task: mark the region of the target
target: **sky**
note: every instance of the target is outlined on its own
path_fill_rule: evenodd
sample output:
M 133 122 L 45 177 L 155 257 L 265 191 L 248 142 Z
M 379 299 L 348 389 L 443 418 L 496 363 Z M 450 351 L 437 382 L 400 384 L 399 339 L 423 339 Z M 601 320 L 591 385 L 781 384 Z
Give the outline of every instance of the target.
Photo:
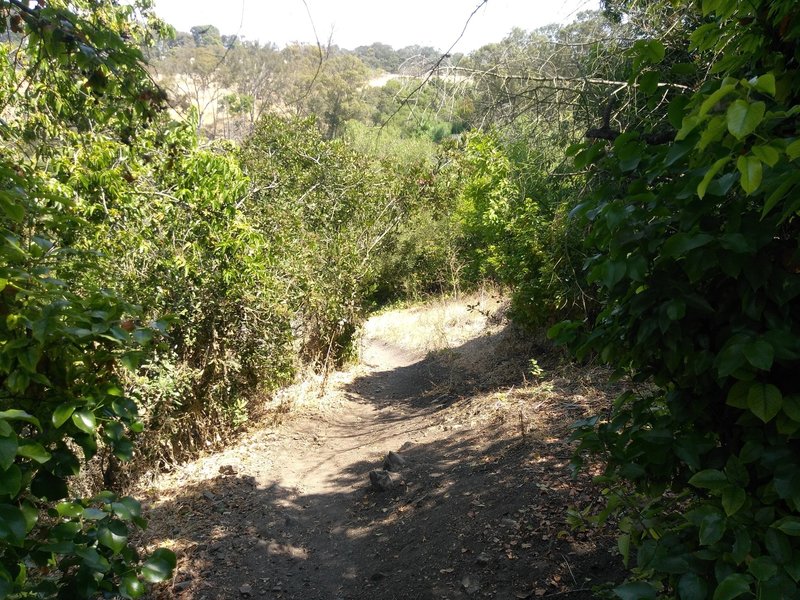
M 224 35 L 236 34 L 250 40 L 276 43 L 279 47 L 291 42 L 315 42 L 315 30 L 320 41 L 324 44 L 330 39 L 333 44 L 349 49 L 378 41 L 397 48 L 415 44 L 447 50 L 456 42 L 472 12 L 481 4 L 480 0 L 307 0 L 222 0 L 156 0 L 156 14 L 181 31 L 188 31 L 194 25 L 215 25 Z M 453 52 L 469 52 L 485 44 L 499 41 L 514 27 L 530 30 L 555 22 L 570 22 L 580 10 L 597 9 L 600 0 L 487 0 L 471 19 L 464 35 L 454 48 Z

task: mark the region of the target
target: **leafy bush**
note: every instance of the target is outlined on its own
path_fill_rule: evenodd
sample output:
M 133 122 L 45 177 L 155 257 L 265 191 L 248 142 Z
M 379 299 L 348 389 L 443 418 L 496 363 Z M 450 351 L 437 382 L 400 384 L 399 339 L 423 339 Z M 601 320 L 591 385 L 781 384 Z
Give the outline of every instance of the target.
M 54 164 L 86 144 L 117 143 L 132 134 L 158 113 L 160 97 L 140 65 L 141 53 L 123 40 L 123 34 L 143 43 L 147 30 L 130 18 L 138 4 L 121 7 L 112 2 L 88 1 L 68 3 L 55 0 L 45 8 L 29 9 L 26 3 L 3 3 L 0 7 L 0 24 L 9 26 L 18 45 L 0 44 L 2 59 L 8 66 L 0 80 L 0 97 L 4 103 L 3 152 L 0 161 L 0 368 L 3 378 L 0 399 L 0 598 L 34 595 L 38 597 L 89 598 L 101 593 L 134 598 L 144 595 L 144 583 L 164 580 L 176 565 L 173 553 L 159 549 L 143 563 L 128 542 L 131 527 L 144 527 L 140 506 L 134 499 L 104 491 L 89 498 L 76 498 L 69 484 L 84 464 L 104 446 L 120 460 L 128 460 L 134 451 L 130 436 L 142 429 L 136 403 L 126 391 L 122 373 L 164 325 L 137 323 L 141 310 L 111 290 L 94 248 L 81 249 L 74 244 L 80 231 L 88 226 L 77 206 L 102 203 L 104 199 L 99 187 L 79 191 L 59 179 Z
M 695 92 L 675 93 L 668 116 L 677 133 L 672 143 L 648 144 L 643 133 L 623 132 L 610 145 L 588 144 L 576 156 L 577 165 L 592 165 L 601 175 L 596 192 L 574 212 L 588 232 L 588 278 L 601 290 L 602 310 L 586 332 L 578 322 L 556 325 L 551 334 L 572 343 L 580 357 L 593 353 L 622 372 L 656 384 L 652 393 L 619 397 L 608 419 L 584 422 L 578 433 L 582 449 L 604 456 L 610 506 L 600 517 L 615 513 L 621 520 L 620 550 L 625 558 L 636 548 L 635 579 L 615 590 L 620 599 L 665 598 L 731 600 L 735 598 L 794 598 L 800 595 L 799 387 L 793 373 L 800 359 L 798 200 L 800 141 L 797 137 L 799 20 L 795 2 L 741 2 L 719 0 L 702 4 L 705 23 L 686 35 L 699 61 L 709 53 L 719 58 L 710 68 L 715 74 Z M 658 63 L 665 54 L 659 42 L 651 39 L 637 48 L 643 61 Z
M 462 254 L 467 265 L 465 277 L 473 281 L 486 277 L 495 279 L 512 288 L 512 314 L 517 322 L 526 326 L 540 325 L 584 310 L 580 303 L 582 294 L 576 281 L 574 261 L 579 254 L 579 243 L 565 216 L 572 203 L 571 182 L 551 173 L 552 165 L 531 158 L 532 154 L 549 145 L 544 137 L 512 143 L 502 141 L 498 134 L 473 133 L 468 135 L 463 150 L 456 157 L 460 189 L 453 217 Z M 550 148 L 556 158 L 560 151 Z

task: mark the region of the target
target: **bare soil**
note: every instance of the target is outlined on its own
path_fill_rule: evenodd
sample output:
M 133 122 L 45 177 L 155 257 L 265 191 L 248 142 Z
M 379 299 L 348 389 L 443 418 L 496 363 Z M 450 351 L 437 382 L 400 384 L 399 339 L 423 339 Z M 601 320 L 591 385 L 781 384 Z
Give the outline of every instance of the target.
M 568 425 L 578 417 L 606 409 L 610 392 L 604 370 L 572 367 L 551 350 L 526 340 L 504 321 L 502 300 L 487 294 L 461 302 L 437 303 L 373 317 L 365 329 L 361 364 L 328 379 L 324 395 L 307 382 L 283 393 L 272 408 L 284 418 L 257 423 L 233 446 L 162 475 L 136 492 L 145 499 L 150 526 L 142 543 L 172 547 L 180 557 L 174 579 L 153 591 L 153 598 L 207 599 L 270 598 L 321 600 L 505 598 L 592 598 L 592 587 L 623 577 L 612 530 L 572 531 L 565 523 L 567 508 L 601 506 L 600 491 L 590 483 L 590 473 L 571 478 Z M 401 472 L 405 483 L 392 493 L 371 490 L 368 472 L 380 468 L 389 450 L 399 452 L 409 463 Z

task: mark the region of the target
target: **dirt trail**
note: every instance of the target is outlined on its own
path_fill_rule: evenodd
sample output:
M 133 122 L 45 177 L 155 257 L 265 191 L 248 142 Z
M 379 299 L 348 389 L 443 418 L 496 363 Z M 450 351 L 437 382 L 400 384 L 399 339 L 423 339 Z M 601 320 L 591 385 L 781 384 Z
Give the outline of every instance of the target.
M 294 399 L 291 416 L 278 426 L 256 428 L 224 452 L 207 456 L 160 478 L 139 494 L 147 497 L 151 525 L 146 542 L 171 546 L 180 556 L 175 580 L 155 591 L 156 598 L 275 598 L 321 600 L 469 598 L 591 598 L 590 587 L 618 575 L 616 558 L 609 553 L 615 542 L 604 532 L 574 533 L 564 525 L 567 505 L 589 506 L 599 498 L 585 479 L 573 483 L 567 473 L 569 450 L 564 441 L 564 424 L 606 400 L 595 386 L 604 374 L 575 370 L 569 378 L 552 376 L 529 382 L 532 347 L 515 336 L 498 316 L 499 300 L 486 296 L 463 303 L 440 304 L 382 315 L 367 324 L 360 367 L 332 377 L 322 398 L 301 386 L 286 393 Z M 368 472 L 379 468 L 389 450 L 398 451 L 408 461 L 403 486 L 391 493 L 370 490 Z

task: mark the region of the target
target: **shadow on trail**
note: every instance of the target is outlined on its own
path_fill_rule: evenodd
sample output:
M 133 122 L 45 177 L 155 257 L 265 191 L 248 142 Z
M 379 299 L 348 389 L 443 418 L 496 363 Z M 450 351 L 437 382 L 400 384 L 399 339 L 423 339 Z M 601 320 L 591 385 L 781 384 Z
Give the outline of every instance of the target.
M 404 409 L 394 416 L 397 420 L 408 417 L 405 411 L 426 411 L 439 410 L 477 394 L 512 388 L 525 383 L 530 376 L 531 360 L 538 356 L 539 361 L 552 361 L 553 352 L 528 340 L 511 324 L 501 330 L 472 339 L 459 346 L 431 352 L 424 358 L 410 365 L 393 368 L 381 369 L 380 365 L 370 374 L 356 379 L 344 389 L 353 397 L 365 399 L 379 409 Z
M 285 487 L 275 466 L 275 481 L 258 482 L 230 465 L 213 479 L 182 489 L 174 500 L 154 504 L 147 513 L 163 536 L 147 540 L 151 543 L 173 542 L 180 558 L 174 582 L 155 591 L 155 598 L 228 599 L 253 597 L 319 600 L 506 598 L 563 598 L 590 600 L 592 587 L 623 576 L 610 532 L 572 532 L 564 522 L 568 505 L 590 506 L 599 500 L 586 475 L 574 483 L 568 475 L 569 448 L 561 439 L 502 437 L 488 441 L 486 429 L 462 429 L 451 435 L 440 431 L 427 441 L 423 430 L 436 426 L 435 413 L 452 407 L 478 393 L 506 389 L 524 382 L 534 347 L 520 348 L 509 329 L 492 336 L 484 336 L 447 351 L 434 353 L 412 365 L 374 372 L 344 387 L 352 400 L 379 408 L 377 420 L 350 428 L 337 426 L 317 450 L 308 472 L 299 472 L 299 487 Z M 377 441 L 385 430 L 394 441 L 405 434 L 418 441 L 397 448 L 408 461 L 402 486 L 393 493 L 377 493 L 369 489 L 368 471 L 380 468 L 381 457 L 354 453 L 368 440 Z M 574 419 L 566 403 L 554 409 L 553 419 Z M 303 489 L 311 470 L 315 474 L 316 492 Z

